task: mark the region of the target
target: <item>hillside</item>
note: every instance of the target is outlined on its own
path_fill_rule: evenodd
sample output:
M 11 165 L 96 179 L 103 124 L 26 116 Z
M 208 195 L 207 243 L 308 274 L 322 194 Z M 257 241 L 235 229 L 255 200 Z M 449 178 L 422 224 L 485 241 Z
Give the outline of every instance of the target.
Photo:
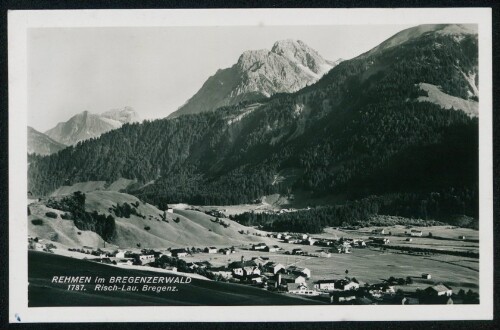
M 45 253 L 30 251 L 28 255 L 28 279 L 29 283 L 28 302 L 28 307 L 83 306 L 220 306 L 255 305 L 289 305 L 322 304 L 321 302 L 287 296 L 244 285 L 202 280 L 193 278 L 191 283 L 177 285 L 179 291 L 158 293 L 152 292 L 94 291 L 94 284 L 88 284 L 86 292 L 68 291 L 65 285 L 51 283 L 54 273 L 63 276 L 97 276 L 109 279 L 110 277 L 125 276 L 131 277 L 142 276 L 158 276 L 158 273 L 154 273 L 143 270 L 129 270 L 92 262 Z
M 373 195 L 384 196 L 369 208 L 392 215 L 446 220 L 457 213 L 478 218 L 478 118 L 455 107 L 459 104 L 474 104 L 478 102 L 477 77 L 478 58 L 477 35 L 454 25 L 428 27 L 405 31 L 398 41 L 339 64 L 316 83 L 291 94 L 276 94 L 269 99 L 220 108 L 216 111 L 127 125 L 93 140 L 51 156 L 34 160 L 29 167 L 29 189 L 35 194 L 48 194 L 67 182 L 98 181 L 112 182 L 121 177 L 138 181 L 136 188 L 129 187 L 128 192 L 156 205 L 184 202 L 199 205 L 224 205 L 250 203 L 266 195 L 277 193 L 288 196 L 302 191 L 313 197 L 332 196 L 330 200 L 358 200 Z M 436 86 L 437 90 L 425 87 Z
M 285 93 L 294 92 L 310 84 L 314 83 L 338 63 L 326 60 L 316 51 L 300 40 L 282 40 L 275 43 L 270 51 L 265 49 L 245 51 L 239 58 L 237 63 L 229 68 L 219 70 L 205 82 L 199 91 L 181 107 L 168 117 L 174 118 L 184 114 L 192 114 L 215 110 L 223 106 L 235 105 L 244 101 L 256 101 L 267 98 L 277 93 Z
M 112 191 L 95 191 L 86 193 L 85 208 L 87 212 L 95 211 L 106 216 L 110 215 L 114 217 L 116 225 L 116 233 L 108 243 L 124 248 L 136 248 L 138 243 L 143 248 L 158 248 L 195 246 L 202 247 L 207 245 L 214 246 L 230 246 L 253 242 L 267 242 L 269 238 L 250 235 L 241 235 L 240 231 L 255 233 L 260 232 L 252 228 L 243 226 L 228 219 L 222 220 L 230 225 L 227 228 L 218 223 L 214 222 L 215 218 L 197 211 L 179 210 L 174 213 L 166 213 L 166 220 L 162 219 L 163 211 L 130 195 Z M 65 212 L 47 206 L 47 200 L 42 200 L 29 205 L 31 214 L 28 218 L 28 233 L 33 237 L 37 237 L 58 243 L 68 247 L 79 247 L 83 246 L 104 247 L 104 240 L 93 231 L 78 229 L 73 220 L 67 220 L 60 218 Z M 136 210 L 141 216 L 132 214 L 127 218 L 123 216 L 117 216 L 112 209 L 118 204 L 122 205 L 125 203 L 137 205 Z M 46 212 L 53 212 L 57 214 L 57 218 L 48 217 Z M 42 224 L 33 224 L 34 219 L 42 219 Z M 178 222 L 173 220 L 179 218 Z
M 67 146 L 52 139 L 48 136 L 38 131 L 31 127 L 28 127 L 28 154 L 36 154 L 44 156 L 52 154 L 57 152 L 63 149 Z

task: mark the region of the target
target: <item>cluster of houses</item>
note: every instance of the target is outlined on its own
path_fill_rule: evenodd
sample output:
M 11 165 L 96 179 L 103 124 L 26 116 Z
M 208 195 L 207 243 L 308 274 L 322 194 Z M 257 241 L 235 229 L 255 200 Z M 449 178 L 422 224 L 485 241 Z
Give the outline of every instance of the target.
M 330 239 L 324 238 L 313 238 L 306 234 L 301 233 L 297 234 L 285 233 L 274 233 L 267 236 L 281 240 L 285 243 L 294 244 L 299 244 L 311 246 L 314 245 L 330 248 L 330 251 L 327 250 L 322 253 L 318 254 L 318 256 L 323 257 L 329 257 L 329 252 L 340 253 L 351 253 L 353 247 L 360 248 L 364 248 L 367 246 L 365 241 L 361 239 L 351 238 Z M 303 254 L 301 249 L 294 249 L 292 254 Z

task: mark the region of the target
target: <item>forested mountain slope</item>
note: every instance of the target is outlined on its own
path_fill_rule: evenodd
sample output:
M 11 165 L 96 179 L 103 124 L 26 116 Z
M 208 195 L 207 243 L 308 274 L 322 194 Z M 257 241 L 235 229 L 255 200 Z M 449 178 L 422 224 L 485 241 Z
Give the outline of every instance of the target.
M 127 124 L 96 139 L 70 147 L 52 156 L 33 159 L 29 169 L 29 190 L 35 194 L 47 194 L 63 184 L 91 180 L 113 181 L 121 177 L 149 184 L 130 192 L 156 204 L 179 202 L 216 205 L 248 202 L 267 194 L 278 192 L 286 194 L 298 190 L 307 191 L 314 195 L 343 194 L 349 199 L 357 199 L 373 194 L 439 194 L 455 196 L 461 212 L 475 216 L 477 211 L 478 153 L 478 116 L 452 107 L 448 109 L 428 97 L 428 92 L 420 87 L 422 83 L 434 86 L 443 94 L 470 102 L 478 102 L 477 71 L 478 62 L 477 33 L 451 26 L 446 30 L 454 33 L 442 33 L 443 26 L 437 26 L 422 33 L 400 32 L 413 37 L 341 63 L 315 84 L 292 94 L 277 94 L 267 101 L 259 103 L 245 102 L 210 112 L 164 120 L 147 121 L 142 124 Z

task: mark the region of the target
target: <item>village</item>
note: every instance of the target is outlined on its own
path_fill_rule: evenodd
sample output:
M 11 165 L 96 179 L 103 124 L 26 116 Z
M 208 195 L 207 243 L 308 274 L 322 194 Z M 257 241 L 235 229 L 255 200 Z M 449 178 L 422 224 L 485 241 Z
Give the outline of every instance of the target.
M 272 239 L 276 244 L 263 243 L 235 246 L 174 247 L 165 249 L 129 249 L 97 248 L 86 246 L 79 248 L 68 248 L 68 252 L 82 255 L 84 259 L 121 267 L 147 267 L 149 271 L 155 269 L 185 276 L 193 273 L 206 279 L 256 287 L 281 294 L 296 296 L 333 304 L 404 304 L 458 304 L 479 302 L 478 294 L 470 290 L 455 290 L 439 281 L 434 282 L 430 272 L 417 273 L 413 272 L 401 277 L 389 276 L 375 283 L 364 282 L 362 277 L 357 278 L 350 273 L 348 268 L 337 271 L 335 276 L 326 273 L 314 274 L 314 269 L 328 268 L 322 265 L 334 255 L 348 256 L 365 251 L 385 251 L 392 244 L 385 230 L 377 228 L 371 231 L 367 239 L 346 237 L 335 238 L 322 236 L 314 237 L 300 233 L 268 233 L 267 238 Z M 28 249 L 47 252 L 58 253 L 56 245 L 38 238 L 28 237 Z M 404 232 L 403 238 L 406 243 L 419 238 L 424 234 L 420 230 L 413 229 Z M 423 281 L 427 287 L 415 286 L 417 281 Z

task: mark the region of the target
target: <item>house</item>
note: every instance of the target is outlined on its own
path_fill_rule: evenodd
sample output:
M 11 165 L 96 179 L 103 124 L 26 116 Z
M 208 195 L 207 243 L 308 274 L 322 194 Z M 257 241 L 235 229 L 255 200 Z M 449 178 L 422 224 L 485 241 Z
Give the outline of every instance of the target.
M 282 238 L 282 234 L 281 233 L 277 233 L 273 236 L 277 239 L 281 239 Z
M 117 266 L 118 265 L 133 265 L 133 259 L 131 258 L 120 258 L 115 260 Z
M 267 247 L 268 246 L 264 243 L 260 243 L 252 245 L 252 250 L 265 250 Z
M 280 250 L 281 249 L 280 247 L 276 245 L 271 245 L 273 246 L 266 246 L 266 249 L 265 247 L 264 251 L 269 252 L 276 252 Z
M 137 259 L 141 265 L 142 265 L 154 262 L 155 260 L 155 258 L 153 254 L 150 254 L 146 255 L 138 255 L 138 257 Z
M 288 234 L 284 234 L 280 237 L 286 242 L 288 240 L 292 239 L 292 236 Z
M 348 279 L 339 279 L 341 280 L 336 280 L 334 283 L 335 288 L 338 290 L 344 291 L 355 290 L 359 289 L 359 283 L 354 282 Z
M 425 273 L 424 273 L 420 276 L 424 279 L 428 279 L 427 280 L 431 279 L 431 274 Z
M 172 214 L 173 213 L 173 209 L 172 208 L 168 208 L 167 211 L 167 213 L 171 213 Z
M 366 244 L 364 240 L 358 240 L 356 243 L 358 247 L 363 248 L 367 247 L 366 246 Z
M 427 293 L 431 296 L 446 296 L 450 297 L 451 296 L 453 292 L 451 288 L 448 287 L 442 283 L 439 283 L 435 285 L 427 288 L 425 291 Z
M 351 253 L 350 246 L 343 245 L 339 245 L 331 249 L 335 252 L 340 253 L 344 253 L 348 254 Z
M 311 272 L 308 268 L 304 268 L 296 266 L 291 266 L 286 269 L 288 273 L 290 273 L 296 275 L 302 275 L 306 277 L 306 278 L 310 278 L 311 276 Z
M 460 234 L 459 239 L 464 240 L 466 237 L 467 236 L 461 235 Z
M 284 274 L 278 273 L 277 276 L 277 282 L 281 284 L 286 283 L 304 283 L 306 282 L 306 278 L 304 276 L 291 274 Z
M 298 238 L 304 240 L 308 239 L 308 235 L 306 234 L 300 234 L 299 233 Z
M 204 250 L 205 253 L 213 254 L 217 253 L 217 248 L 215 247 L 206 247 Z
M 186 249 L 182 248 L 180 249 L 172 249 L 171 252 L 174 257 L 184 257 L 188 255 L 188 251 Z
M 373 297 L 379 298 L 385 295 L 394 295 L 395 291 L 394 286 L 390 285 L 386 283 L 381 283 L 383 284 L 375 284 L 371 286 L 370 287 L 368 291 Z
M 376 229 L 372 230 L 373 235 L 374 234 L 383 235 L 385 234 L 385 230 L 383 229 Z
M 191 270 L 193 270 L 199 268 L 199 265 L 198 264 L 193 262 L 188 262 L 190 263 L 186 263 L 186 266 Z
M 238 277 L 243 277 L 245 274 L 244 270 L 242 269 L 244 268 L 236 268 L 232 269 L 232 272 L 233 276 Z
M 316 290 L 323 291 L 333 291 L 335 288 L 335 281 L 337 280 L 332 279 L 328 280 L 326 279 L 324 280 L 317 280 L 319 281 L 315 282 L 314 287 Z
M 406 241 L 411 242 L 412 242 L 412 238 L 406 238 Z
M 231 254 L 231 250 L 227 248 L 222 248 L 224 249 L 220 249 L 219 252 L 220 253 L 226 255 L 227 255 Z
M 386 238 L 379 238 L 373 237 L 372 239 L 373 243 L 386 245 L 390 243 L 390 240 Z
M 274 273 L 272 274 L 276 274 L 279 272 L 284 272 L 285 270 L 285 268 L 283 264 L 272 262 L 270 262 L 264 265 L 264 269 L 268 271 Z
M 287 289 L 288 293 L 302 295 L 312 296 L 316 296 L 320 295 L 320 292 L 313 290 L 309 289 L 306 284 L 302 283 L 299 284 L 295 283 L 288 283 L 287 285 Z
M 261 273 L 260 269 L 257 267 L 244 267 L 243 270 L 245 276 L 258 275 L 262 274 Z
M 257 274 L 253 274 L 248 276 L 247 275 L 247 279 L 251 282 L 249 283 L 255 284 L 259 284 L 263 282 L 263 277 Z
M 309 237 L 309 238 L 306 239 L 302 241 L 302 244 L 308 245 L 312 246 L 313 245 L 318 241 L 314 239 Z
M 227 279 L 232 278 L 232 272 L 225 270 L 220 270 L 218 271 L 213 271 L 213 274 L 218 275 L 222 277 Z
M 303 255 L 304 253 L 305 252 L 301 249 L 300 248 L 296 249 L 293 249 L 292 252 L 293 255 Z
M 114 253 L 114 257 L 117 258 L 125 258 L 126 251 L 124 250 L 118 250 Z
M 171 257 L 172 255 L 173 254 L 169 251 L 165 251 L 161 253 L 165 256 Z
M 422 231 L 418 230 L 411 230 L 410 235 L 416 237 L 421 237 L 423 235 Z

